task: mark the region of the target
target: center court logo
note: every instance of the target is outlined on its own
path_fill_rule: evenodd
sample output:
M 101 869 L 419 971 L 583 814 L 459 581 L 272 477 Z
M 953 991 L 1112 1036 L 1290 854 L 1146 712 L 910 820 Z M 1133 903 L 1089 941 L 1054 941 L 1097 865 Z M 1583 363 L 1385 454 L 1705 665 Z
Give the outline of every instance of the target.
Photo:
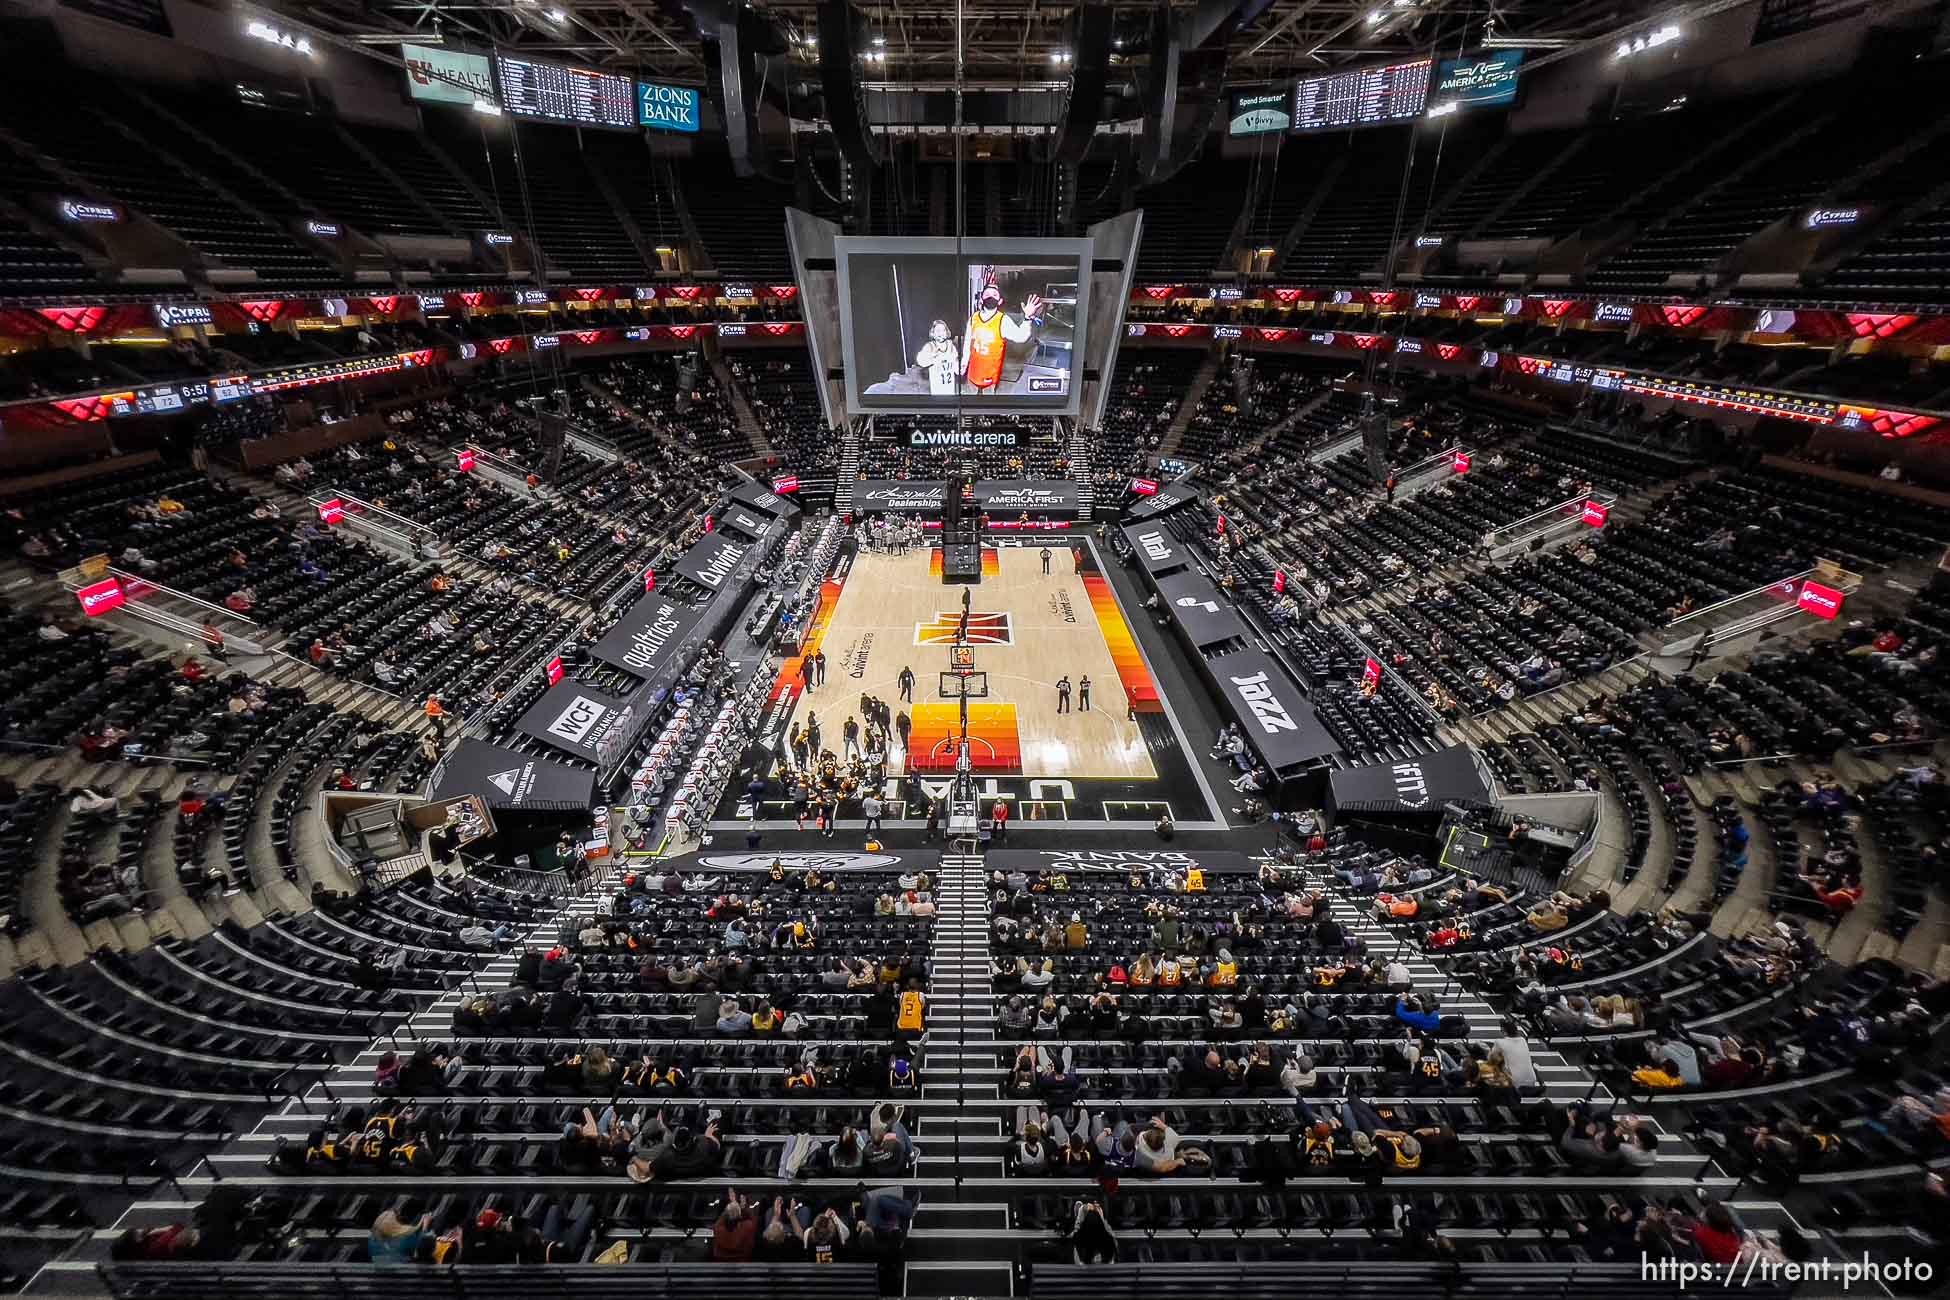
M 969 615 L 967 639 L 968 644 L 1006 646 L 1013 644 L 1011 617 L 1007 612 L 993 613 L 973 612 Z M 951 645 L 955 643 L 961 619 L 960 611 L 939 612 L 932 621 L 915 624 L 914 645 Z

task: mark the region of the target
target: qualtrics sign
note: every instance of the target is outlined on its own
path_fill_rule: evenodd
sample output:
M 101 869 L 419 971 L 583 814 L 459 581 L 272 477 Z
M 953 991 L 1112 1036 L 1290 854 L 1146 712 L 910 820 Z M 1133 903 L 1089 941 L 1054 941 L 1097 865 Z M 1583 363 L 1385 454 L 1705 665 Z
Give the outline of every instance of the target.
M 1582 508 L 1582 522 L 1593 528 L 1603 528 L 1607 521 L 1609 512 L 1608 507 L 1595 501 L 1586 500 Z
M 1838 616 L 1844 600 L 1844 592 L 1810 581 L 1803 583 L 1797 596 L 1797 606 L 1802 610 L 1824 620 L 1832 620 Z

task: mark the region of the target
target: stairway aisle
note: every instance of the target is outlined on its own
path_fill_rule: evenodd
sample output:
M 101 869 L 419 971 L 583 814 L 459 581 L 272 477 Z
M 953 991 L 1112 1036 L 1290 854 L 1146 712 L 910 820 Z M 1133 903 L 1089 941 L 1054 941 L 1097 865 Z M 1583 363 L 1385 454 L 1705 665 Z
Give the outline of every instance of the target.
M 843 516 L 852 509 L 854 485 L 858 480 L 862 454 L 863 439 L 870 436 L 850 420 L 845 428 L 834 488 L 834 511 Z
M 1092 439 L 1079 420 L 1072 422 L 1067 445 L 1070 477 L 1078 486 L 1079 498 L 1078 520 L 1086 524 L 1092 520 L 1094 511 L 1094 462 L 1092 454 Z
M 986 878 L 980 854 L 943 854 L 937 893 L 939 911 L 934 925 L 926 1036 L 923 1043 L 923 1100 L 929 1102 L 916 1173 L 921 1179 L 955 1179 L 954 1187 L 927 1187 L 908 1243 L 906 1292 L 910 1295 L 1011 1295 L 1014 1270 L 993 1252 L 994 1235 L 1009 1228 L 1008 1203 L 991 1192 L 959 1187 L 962 1178 L 997 1179 L 1003 1177 L 1005 1144 L 999 1127 L 1000 1091 L 995 1074 L 987 1069 L 994 1033 Z

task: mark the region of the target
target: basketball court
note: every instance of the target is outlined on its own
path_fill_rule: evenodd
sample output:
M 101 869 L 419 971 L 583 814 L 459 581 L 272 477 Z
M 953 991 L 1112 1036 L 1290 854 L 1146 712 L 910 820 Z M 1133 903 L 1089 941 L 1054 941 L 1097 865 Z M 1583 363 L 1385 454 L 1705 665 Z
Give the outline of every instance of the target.
M 1019 816 L 1057 820 L 1151 820 L 1168 808 L 1177 819 L 1204 819 L 1209 807 L 1189 791 L 1203 790 L 1141 648 L 1087 538 L 1050 540 L 1050 573 L 1043 573 L 1043 539 L 983 546 L 980 584 L 944 584 L 939 548 L 921 547 L 901 555 L 857 551 L 825 585 L 804 648 L 826 655 L 825 683 L 803 690 L 800 657 L 785 661 L 774 694 L 777 736 L 815 716 L 826 747 L 837 751 L 846 718 L 862 718 L 862 696 L 873 696 L 911 720 L 907 747 L 893 737 L 888 762 L 888 796 L 897 800 L 909 773 L 931 783 L 948 781 L 956 768 L 965 688 L 970 765 L 989 796 L 1018 800 Z M 898 681 L 904 668 L 915 676 L 912 702 L 901 700 Z M 1070 683 L 1069 708 L 1064 710 L 1057 685 L 1066 676 Z
M 966 590 L 970 601 L 966 642 L 976 672 L 985 676 L 987 695 L 969 699 L 971 759 L 977 772 L 1101 778 L 1156 778 L 1157 772 L 1128 703 L 1125 683 L 1069 546 L 1052 546 L 1051 574 L 1043 576 L 1039 546 L 984 549 L 982 583 L 963 587 L 941 583 L 938 550 L 857 554 L 820 641 L 827 658 L 827 682 L 802 696 L 796 716 L 814 712 L 832 735 L 867 693 L 900 708 L 898 678 L 904 667 L 915 674 L 911 755 L 894 754 L 889 771 L 952 772 L 953 747 L 937 750 L 959 734 L 959 702 L 942 678 L 950 669 Z M 1067 675 L 1074 688 L 1087 676 L 1092 697 L 1087 712 L 1073 688 L 1070 712 L 1059 713 L 1057 680 Z M 1125 641 L 1130 637 L 1113 600 L 1110 611 Z M 1155 708 L 1156 688 L 1136 692 Z

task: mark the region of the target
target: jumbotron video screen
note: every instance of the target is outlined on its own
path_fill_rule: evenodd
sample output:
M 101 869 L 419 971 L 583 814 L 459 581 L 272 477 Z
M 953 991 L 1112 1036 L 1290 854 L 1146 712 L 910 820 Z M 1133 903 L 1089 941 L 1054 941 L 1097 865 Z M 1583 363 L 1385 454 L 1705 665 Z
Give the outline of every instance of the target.
M 852 414 L 919 413 L 963 409 L 1075 414 L 1078 401 L 1074 361 L 1084 348 L 1090 241 L 1059 239 L 985 240 L 840 238 L 836 242 L 847 401 Z

